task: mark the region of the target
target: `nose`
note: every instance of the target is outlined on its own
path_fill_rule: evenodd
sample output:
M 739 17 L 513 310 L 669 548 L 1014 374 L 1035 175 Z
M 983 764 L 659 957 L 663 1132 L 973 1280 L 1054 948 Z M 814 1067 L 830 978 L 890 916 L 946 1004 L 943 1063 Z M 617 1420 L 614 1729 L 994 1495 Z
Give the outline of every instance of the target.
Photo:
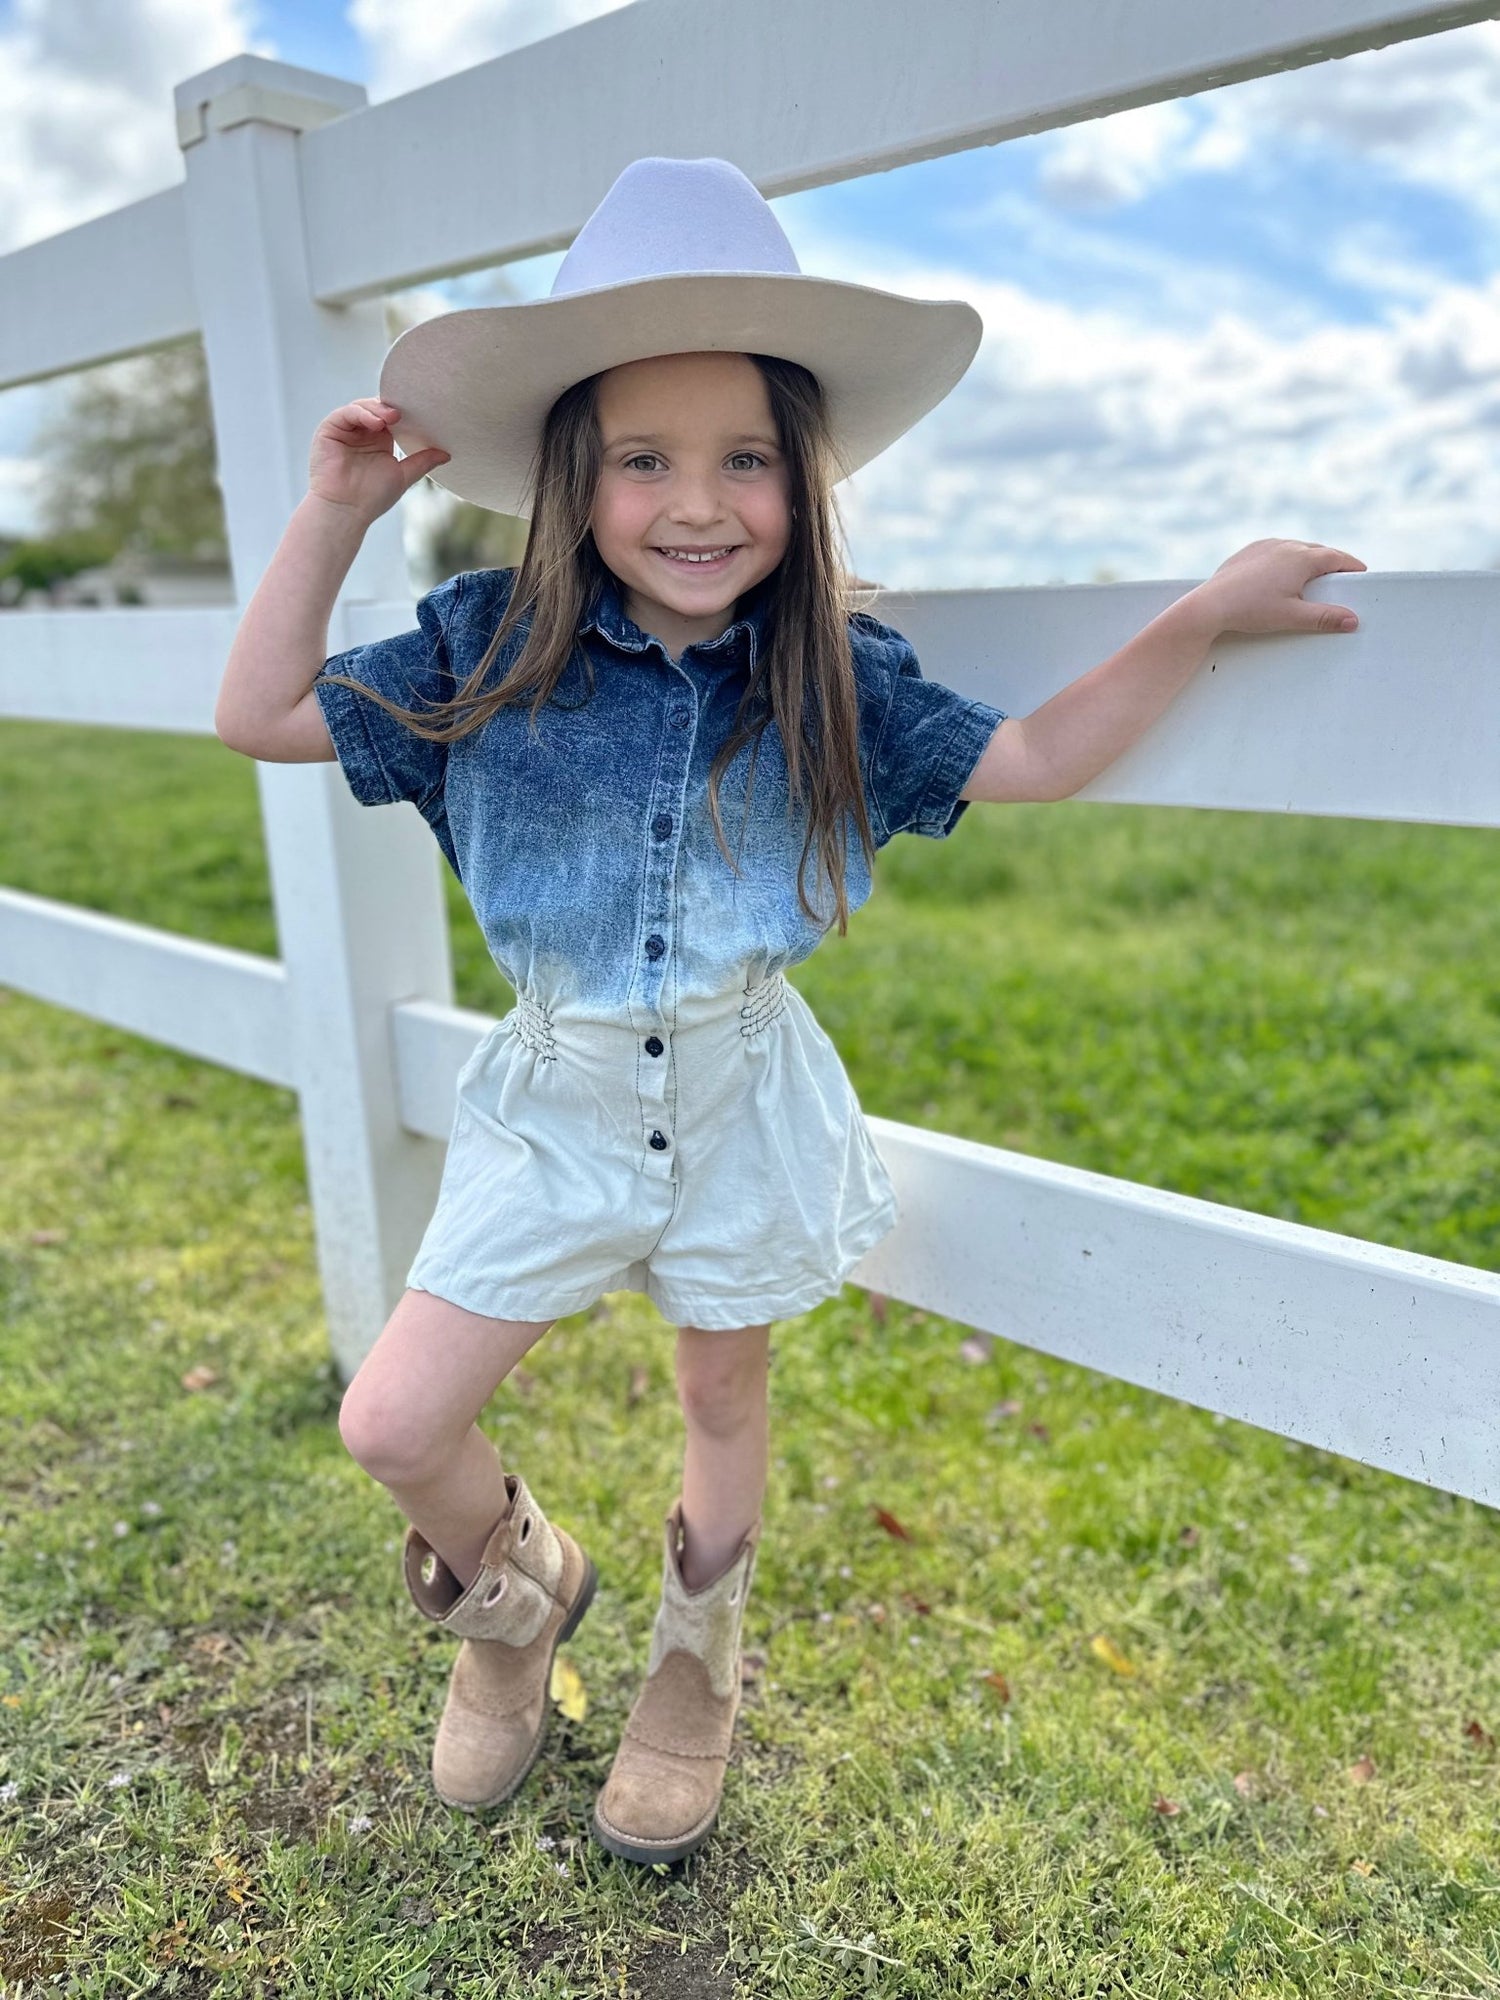
M 715 523 L 727 518 L 720 501 L 717 479 L 712 473 L 699 476 L 683 474 L 675 484 L 668 512 L 671 520 L 684 526 L 698 527 Z

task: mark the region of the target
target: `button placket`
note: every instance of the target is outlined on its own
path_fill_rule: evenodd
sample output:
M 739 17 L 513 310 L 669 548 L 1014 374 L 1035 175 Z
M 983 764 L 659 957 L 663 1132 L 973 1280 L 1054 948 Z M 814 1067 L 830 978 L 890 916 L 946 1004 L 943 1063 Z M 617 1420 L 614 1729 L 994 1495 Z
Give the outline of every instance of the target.
M 690 681 L 686 687 L 673 687 L 667 695 L 664 737 L 655 786 L 647 804 L 642 906 L 643 934 L 637 976 L 639 990 L 649 1012 L 662 1019 L 663 995 L 671 966 L 676 870 L 693 737 L 695 694 Z M 663 1034 L 653 1030 L 642 1040 L 645 1058 L 637 1067 L 645 1162 L 658 1175 L 670 1177 L 675 1123 L 669 1099 L 673 1089 L 673 1071 Z M 674 669 L 687 682 L 683 668 Z

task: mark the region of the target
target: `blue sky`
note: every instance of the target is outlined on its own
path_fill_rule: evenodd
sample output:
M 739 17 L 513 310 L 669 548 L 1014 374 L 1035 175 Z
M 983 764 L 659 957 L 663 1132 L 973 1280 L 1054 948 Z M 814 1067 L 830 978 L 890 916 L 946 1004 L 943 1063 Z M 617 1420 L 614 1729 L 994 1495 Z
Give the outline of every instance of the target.
M 986 336 L 971 372 L 941 407 L 840 490 L 857 567 L 893 585 L 969 585 L 1205 574 L 1245 542 L 1270 533 L 1331 542 L 1384 569 L 1480 568 L 1500 560 L 1500 24 L 1483 24 L 777 200 L 775 206 L 805 269 L 930 296 L 969 296 L 985 318 Z M 179 179 L 169 100 L 173 83 L 244 46 L 363 82 L 377 102 L 604 9 L 599 0 L 130 0 L 86 14 L 78 0 L 0 0 L 0 106 L 11 142 L 0 170 L 0 253 Z M 29 437 L 65 383 L 0 393 L 0 528 L 24 529 L 35 468 Z M 406 295 L 415 311 L 547 290 L 556 255 Z

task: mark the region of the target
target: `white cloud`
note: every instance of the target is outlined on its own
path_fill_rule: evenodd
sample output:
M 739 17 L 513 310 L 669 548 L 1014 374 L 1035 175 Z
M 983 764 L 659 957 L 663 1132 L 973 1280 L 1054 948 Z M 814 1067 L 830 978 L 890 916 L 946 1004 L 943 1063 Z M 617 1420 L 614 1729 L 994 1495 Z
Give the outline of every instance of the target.
M 368 91 L 372 102 L 404 93 L 616 9 L 625 0 L 446 0 L 442 6 L 417 6 L 410 0 L 351 0 L 347 16 L 365 40 L 369 54 Z
M 1288 331 L 1230 309 L 1215 309 L 1205 323 L 1174 327 L 1151 310 L 1083 309 L 950 268 L 869 263 L 793 223 L 789 230 L 806 269 L 924 297 L 969 297 L 988 329 L 973 367 L 952 394 L 917 427 L 838 490 L 857 568 L 893 587 L 976 587 L 1091 579 L 1102 566 L 1124 577 L 1203 577 L 1245 542 L 1272 534 L 1348 548 L 1374 569 L 1482 568 L 1500 559 L 1500 272 L 1478 287 L 1448 284 L 1383 325 L 1319 325 Z
M 182 180 L 182 160 L 175 133 L 174 85 L 238 52 L 275 53 L 252 32 L 253 0 L 139 0 L 103 7 L 80 0 L 18 0 L 0 35 L 0 126 L 7 138 L 0 155 L 0 252 L 47 237 Z
M 1396 176 L 1468 200 L 1492 219 L 1500 215 L 1500 23 L 1482 22 L 1201 93 L 1194 98 L 1128 110 L 1050 135 L 1039 179 L 1042 192 L 1063 208 L 1098 208 L 1138 200 L 1166 180 L 1188 171 L 1239 171 L 1254 174 L 1260 161 L 1285 151 L 1288 143 L 1323 146 L 1377 161 Z
M 1180 160 L 1195 128 L 1195 120 L 1181 101 L 1172 100 L 1139 107 L 1067 128 L 1048 146 L 1037 177 L 1043 195 L 1061 207 L 1071 209 L 1109 208 L 1141 198 L 1170 173 L 1180 171 Z

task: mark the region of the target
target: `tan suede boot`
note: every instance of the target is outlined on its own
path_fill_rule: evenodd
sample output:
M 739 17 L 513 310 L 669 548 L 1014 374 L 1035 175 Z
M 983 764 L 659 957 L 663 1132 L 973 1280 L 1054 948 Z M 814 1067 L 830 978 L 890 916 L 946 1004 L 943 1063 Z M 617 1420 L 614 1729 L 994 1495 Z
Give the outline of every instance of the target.
M 687 1589 L 680 1569 L 681 1497 L 668 1510 L 662 1598 L 654 1625 L 647 1680 L 632 1709 L 608 1778 L 596 1803 L 592 1831 L 603 1846 L 618 1857 L 642 1863 L 680 1860 L 704 1842 L 717 1817 L 741 1687 L 740 1627 L 753 1573 L 761 1523 L 757 1518 L 722 1575 L 696 1590 Z
M 432 1772 L 435 1789 L 443 1802 L 472 1811 L 502 1802 L 524 1781 L 539 1754 L 547 1718 L 550 1672 L 555 1651 L 577 1628 L 595 1592 L 596 1569 L 573 1538 L 547 1520 L 519 1476 L 505 1475 L 510 1505 L 488 1538 L 479 1572 L 466 1590 L 415 1526 L 408 1526 L 403 1557 L 404 1578 L 413 1601 L 421 1614 L 462 1639 L 433 1749 Z

